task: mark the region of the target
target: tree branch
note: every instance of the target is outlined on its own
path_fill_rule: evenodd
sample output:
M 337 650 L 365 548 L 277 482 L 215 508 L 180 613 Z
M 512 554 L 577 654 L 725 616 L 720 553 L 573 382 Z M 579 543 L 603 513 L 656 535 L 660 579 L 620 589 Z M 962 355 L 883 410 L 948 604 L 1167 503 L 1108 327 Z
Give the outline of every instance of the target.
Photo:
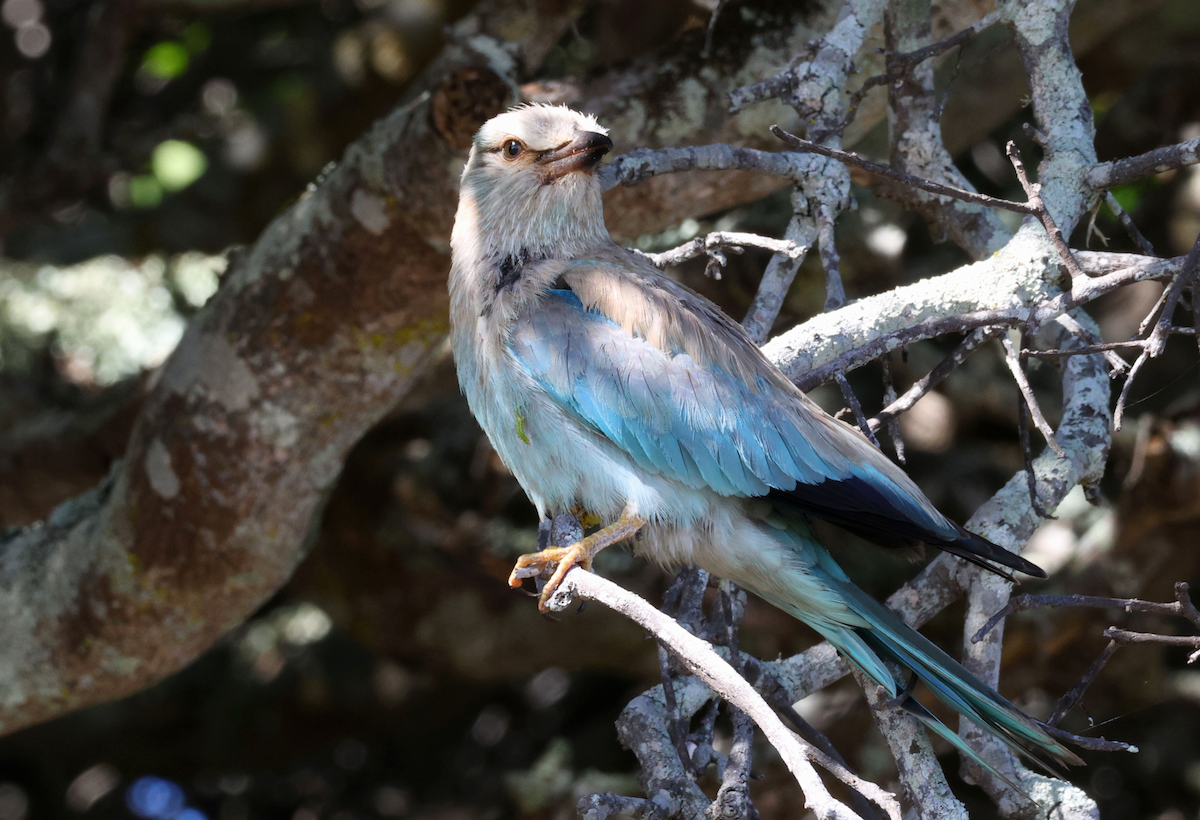
M 1085 178 L 1086 184 L 1094 191 L 1106 191 L 1115 186 L 1132 182 L 1155 174 L 1200 162 L 1200 137 L 1186 142 L 1160 148 L 1132 157 L 1098 164 L 1088 171 Z
M 857 818 L 857 814 L 831 796 L 812 766 L 813 749 L 787 728 L 761 696 L 723 659 L 707 643 L 688 632 L 673 620 L 636 595 L 597 575 L 576 568 L 569 571 L 548 605 L 555 611 L 562 611 L 572 605 L 577 597 L 595 600 L 633 620 L 648 630 L 691 670 L 701 680 L 724 699 L 751 717 L 779 753 L 804 792 L 807 806 L 820 818 Z M 899 806 L 895 799 L 872 784 L 854 778 L 855 782 L 847 784 L 863 792 L 884 809 L 892 820 L 900 820 Z

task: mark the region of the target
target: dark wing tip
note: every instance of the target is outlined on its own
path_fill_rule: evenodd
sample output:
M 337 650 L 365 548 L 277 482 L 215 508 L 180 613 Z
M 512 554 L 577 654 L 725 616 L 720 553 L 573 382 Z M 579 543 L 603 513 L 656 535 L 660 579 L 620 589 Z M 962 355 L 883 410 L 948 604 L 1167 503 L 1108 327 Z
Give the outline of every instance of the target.
M 997 563 L 1036 578 L 1048 578 L 1047 573 L 1041 568 L 1017 554 L 1005 549 L 962 527 L 957 526 L 961 538 L 951 544 L 938 544 L 942 549 L 964 557 L 963 553 Z

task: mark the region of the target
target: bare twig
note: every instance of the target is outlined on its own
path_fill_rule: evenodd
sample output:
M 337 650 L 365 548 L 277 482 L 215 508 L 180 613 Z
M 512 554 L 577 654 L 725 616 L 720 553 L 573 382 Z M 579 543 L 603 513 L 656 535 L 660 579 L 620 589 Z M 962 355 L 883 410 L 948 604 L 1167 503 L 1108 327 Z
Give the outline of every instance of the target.
M 859 401 L 844 373 L 838 372 L 834 376 L 844 397 L 849 405 L 860 429 L 876 447 L 881 447 L 866 418 Z
M 889 59 L 893 60 L 896 64 L 911 66 L 916 65 L 932 57 L 937 56 L 957 46 L 964 45 L 980 32 L 1000 22 L 1001 17 L 999 12 L 993 11 L 980 19 L 972 25 L 959 31 L 952 35 L 922 48 L 909 52 L 889 55 Z
M 1028 204 L 994 197 L 935 182 L 896 170 L 872 161 L 857 153 L 828 147 L 799 137 L 785 131 L 777 125 L 771 125 L 771 132 L 797 150 L 819 154 L 905 185 L 960 200 L 1028 215 L 1037 215 L 1036 209 Z
M 1083 340 L 1088 346 L 1099 346 L 1103 344 L 1099 335 L 1089 330 L 1068 313 L 1056 317 L 1056 322 L 1066 329 L 1073 335 Z M 1112 376 L 1128 371 L 1129 365 L 1118 354 L 1111 350 L 1099 350 L 1091 352 L 1102 352 L 1112 369 Z
M 1060 457 L 1064 456 L 1064 452 L 1054 436 L 1052 428 L 1042 412 L 1026 376 L 1022 360 L 1018 352 L 1018 346 L 1014 346 L 1007 338 L 1000 340 L 1006 352 L 1006 363 L 1012 375 L 1035 426 L 1046 441 L 1048 446 Z
M 688 632 L 673 620 L 641 598 L 600 576 L 575 568 L 568 572 L 549 604 L 552 610 L 561 611 L 570 606 L 577 596 L 595 600 L 635 621 L 652 633 L 699 678 L 727 701 L 750 716 L 777 750 L 803 790 L 807 805 L 820 818 L 858 818 L 857 814 L 831 796 L 811 763 L 812 751 L 810 746 L 785 727 L 776 714 L 755 690 L 704 641 Z M 900 820 L 899 804 L 893 799 L 884 799 L 876 790 L 875 795 L 892 820 Z
M 1139 749 L 1135 745 L 1119 741 L 1108 740 L 1101 737 L 1091 737 L 1078 735 L 1049 724 L 1042 724 L 1043 730 L 1052 737 L 1092 751 L 1137 753 Z
M 1037 217 L 1059 254 L 1072 278 L 1084 274 L 1073 255 L 1061 230 L 1055 221 L 1041 195 L 1041 185 L 1030 181 L 1014 141 L 1008 141 L 1006 151 L 1019 181 L 1027 196 L 1027 204 L 1033 208 L 1032 215 Z
M 931 52 L 949 44 L 965 42 L 977 29 L 972 27 L 939 44 L 927 45 L 931 23 L 931 6 L 927 3 L 893 3 L 885 20 L 885 64 L 889 81 L 887 87 L 890 146 L 889 165 L 896 170 L 966 190 L 975 190 L 956 167 L 942 137 L 940 109 L 946 95 L 937 95 L 933 64 L 921 61 Z M 936 238 L 945 235 L 965 250 L 972 258 L 982 259 L 1001 249 L 1013 234 L 994 210 L 981 205 L 937 196 L 904 185 L 887 182 L 876 187 L 881 196 L 895 199 L 923 216 Z M 925 46 L 905 55 L 900 49 L 919 45 Z
M 1104 636 L 1119 644 L 1131 644 L 1158 643 L 1166 645 L 1185 647 L 1200 650 L 1200 636 L 1178 636 L 1129 631 L 1114 627 L 1109 627 L 1104 631 Z
M 1016 596 L 1009 601 L 1006 606 L 989 619 L 971 639 L 976 644 L 995 626 L 1010 615 L 1030 609 L 1046 606 L 1057 608 L 1106 608 L 1121 609 L 1130 613 L 1136 612 L 1152 614 L 1185 617 L 1200 630 L 1200 613 L 1190 599 L 1189 586 L 1185 581 L 1175 584 L 1176 601 L 1169 603 L 1151 602 L 1133 598 L 1113 598 L 1098 596 L 1072 595 L 1062 596 L 1025 594 Z
M 884 397 L 885 407 L 891 407 L 897 400 L 897 395 L 894 384 L 891 366 L 891 354 L 887 353 L 880 358 L 884 385 Z M 906 463 L 904 442 L 897 417 L 893 415 L 886 419 L 885 423 L 896 454 L 897 461 L 901 464 Z M 872 419 L 867 421 L 869 425 L 878 419 Z M 883 411 L 879 416 L 883 417 Z
M 1033 458 L 1029 432 L 1028 414 L 1029 408 L 1023 393 L 1018 391 L 1017 423 L 1019 443 L 1023 454 L 1024 466 L 1031 506 L 1036 513 L 1043 518 L 1049 519 L 1053 517 L 1042 505 L 1037 493 L 1036 475 L 1033 466 Z
M 1185 289 L 1194 280 L 1200 278 L 1200 238 L 1199 236 L 1171 283 L 1165 290 L 1161 299 L 1161 311 L 1142 352 L 1135 361 L 1129 372 L 1117 403 L 1114 418 L 1114 430 L 1121 430 L 1126 406 L 1137 374 L 1150 359 L 1158 357 L 1165 349 L 1166 343 L 1174 328 L 1172 323 L 1173 315 Z M 1142 326 L 1141 333 L 1155 314 L 1151 310 Z M 1195 331 L 1200 335 L 1200 327 Z
M 910 409 L 931 390 L 967 359 L 971 353 L 987 341 L 1003 334 L 1007 328 L 1003 326 L 982 327 L 973 331 L 946 357 L 924 377 L 916 382 L 900 397 L 892 401 L 875 417 L 869 421 L 873 430 Z
M 1148 256 L 1156 256 L 1153 246 L 1138 228 L 1129 215 L 1121 206 L 1111 191 L 1107 191 L 1104 200 L 1110 210 L 1118 220 L 1134 243 L 1142 253 Z
M 1114 431 L 1120 431 L 1123 427 L 1128 400 L 1136 378 L 1150 358 L 1144 349 L 1142 354 L 1136 359 L 1126 376 L 1126 380 L 1120 392 L 1114 413 Z
M 801 260 L 808 249 L 788 239 L 776 239 L 749 233 L 733 232 L 713 232 L 701 237 L 697 237 L 673 249 L 660 253 L 643 253 L 656 268 L 664 269 L 703 255 L 708 255 L 712 261 L 725 249 L 740 254 L 747 247 L 763 249 L 782 256 L 790 260 Z M 721 255 L 722 265 L 725 259 Z
M 1147 340 L 1133 340 L 1124 342 L 1101 343 L 1072 349 L 1054 349 L 1050 350 L 1026 349 L 1022 351 L 1024 355 L 1040 358 L 1059 358 L 1076 355 L 1089 355 L 1099 353 L 1110 353 L 1121 350 L 1134 350 L 1143 351 L 1147 345 Z M 1195 329 L 1183 327 L 1172 327 L 1169 332 L 1175 335 L 1196 335 Z M 1127 370 L 1129 363 L 1125 363 Z
M 717 0 L 717 1 L 711 13 L 706 32 L 705 43 L 702 53 L 703 59 L 708 59 L 712 52 L 715 27 L 720 15 L 726 4 L 727 0 Z
M 1200 162 L 1200 138 L 1179 144 L 1159 148 L 1137 156 L 1098 164 L 1087 173 L 1085 181 L 1094 190 L 1106 190 L 1114 186 L 1131 182 L 1154 174 Z

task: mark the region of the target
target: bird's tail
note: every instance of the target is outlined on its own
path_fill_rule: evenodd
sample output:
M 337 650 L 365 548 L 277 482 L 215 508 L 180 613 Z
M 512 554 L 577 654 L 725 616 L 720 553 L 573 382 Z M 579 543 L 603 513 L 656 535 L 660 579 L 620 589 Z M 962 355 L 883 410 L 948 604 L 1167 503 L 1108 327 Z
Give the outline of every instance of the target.
M 1052 772 L 1059 772 L 1064 764 L 1083 765 L 1079 758 L 1048 735 L 1039 723 L 1027 716 L 887 608 L 854 585 L 823 548 L 810 540 L 805 551 L 813 562 L 805 561 L 806 582 L 791 587 L 795 594 L 779 596 L 780 584 L 774 584 L 775 593 L 764 597 L 813 627 L 833 644 L 845 658 L 899 701 L 902 707 L 922 721 L 930 729 L 986 769 L 1003 777 L 950 729 L 912 697 L 901 697 L 906 688 L 887 664 L 894 664 L 924 682 L 937 698 L 1005 743 L 1010 749 Z M 841 612 L 834 615 L 829 607 L 815 606 L 809 587 L 814 580 L 837 600 Z
M 851 583 L 833 580 L 849 606 L 869 623 L 870 627 L 853 630 L 858 641 L 851 641 L 844 647 L 833 641 L 854 664 L 865 670 L 854 655 L 864 647 L 875 655 L 908 670 L 927 685 L 937 698 L 960 714 L 989 731 L 1017 753 L 1051 771 L 1060 771 L 1063 764 L 1082 765 L 1083 761 L 1048 735 L 1043 727 L 973 675 L 959 663 L 921 634 L 906 624 L 894 613 Z M 903 705 L 930 728 L 969 756 L 990 769 L 958 736 L 912 698 L 905 698 Z M 875 681 L 889 690 L 897 684 L 890 673 L 885 679 Z

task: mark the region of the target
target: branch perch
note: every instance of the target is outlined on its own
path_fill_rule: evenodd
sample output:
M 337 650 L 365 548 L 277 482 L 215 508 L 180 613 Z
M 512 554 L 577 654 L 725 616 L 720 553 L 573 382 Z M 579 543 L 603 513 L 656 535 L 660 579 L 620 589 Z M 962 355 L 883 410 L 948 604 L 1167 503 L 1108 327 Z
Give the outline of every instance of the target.
M 594 600 L 633 620 L 648 630 L 701 680 L 724 699 L 752 718 L 779 753 L 803 790 L 807 806 L 820 818 L 850 819 L 860 817 L 829 794 L 811 762 L 819 753 L 787 728 L 763 698 L 706 642 L 688 632 L 672 619 L 635 594 L 598 575 L 574 567 L 567 575 L 548 605 L 553 611 L 564 611 L 578 598 Z M 854 777 L 848 784 L 868 797 L 883 809 L 891 820 L 900 820 L 900 808 L 895 798 L 873 784 Z M 834 772 L 841 779 L 849 782 L 848 772 Z

